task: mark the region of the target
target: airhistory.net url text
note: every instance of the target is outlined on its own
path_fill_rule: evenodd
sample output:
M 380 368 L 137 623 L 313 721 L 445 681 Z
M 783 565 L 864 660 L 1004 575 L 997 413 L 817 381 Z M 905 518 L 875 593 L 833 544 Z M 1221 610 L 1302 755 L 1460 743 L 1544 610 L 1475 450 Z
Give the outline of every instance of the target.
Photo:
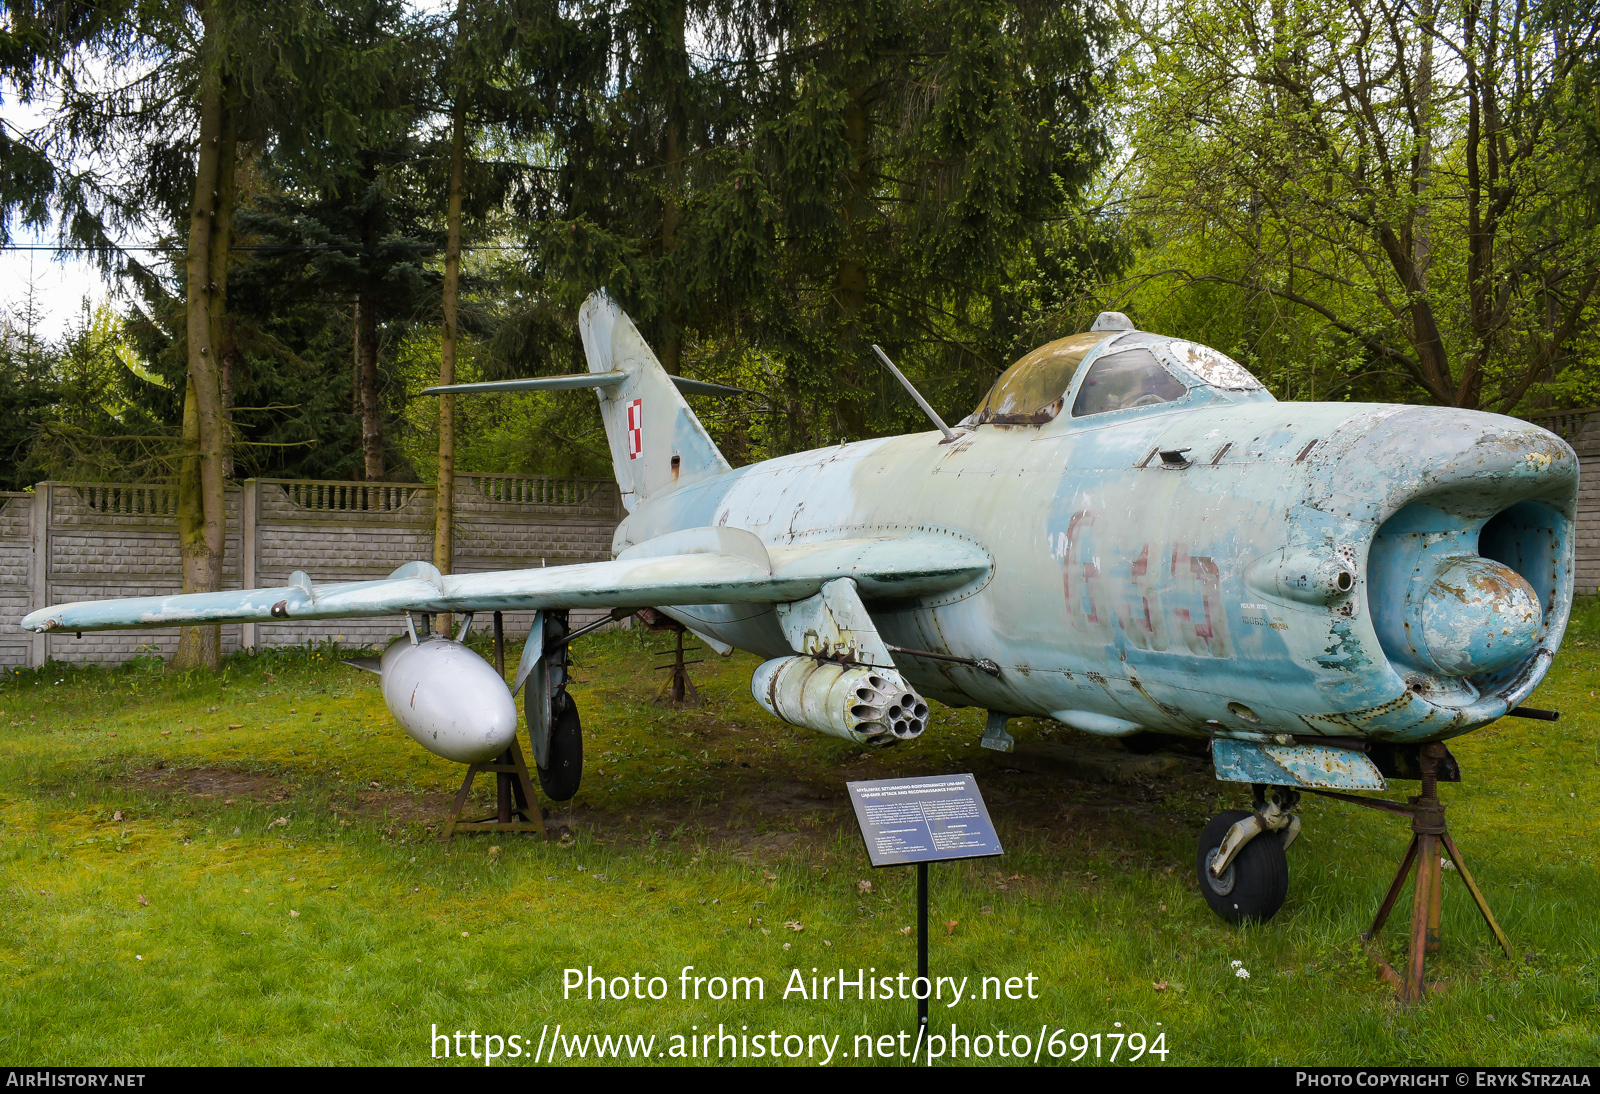
M 714 1033 L 693 1027 L 687 1035 L 570 1033 L 560 1024 L 543 1026 L 537 1038 L 466 1031 L 440 1032 L 436 1023 L 431 1030 L 431 1054 L 434 1059 L 474 1059 L 490 1065 L 497 1061 L 536 1065 L 581 1060 L 614 1061 L 673 1059 L 705 1061 L 781 1060 L 813 1062 L 822 1067 L 838 1060 L 896 1059 L 933 1065 L 943 1059 L 1011 1059 L 1032 1061 L 1084 1058 L 1092 1044 L 1095 1058 L 1111 1063 L 1134 1062 L 1147 1055 L 1167 1058 L 1164 1030 L 1151 1040 L 1139 1033 L 1083 1034 L 1041 1026 L 1036 1033 L 964 1032 L 952 1022 L 948 1033 L 903 1029 L 894 1033 L 858 1034 L 843 1044 L 843 1034 L 785 1034 L 773 1029 L 751 1033 L 747 1025 L 733 1032 L 720 1023 Z

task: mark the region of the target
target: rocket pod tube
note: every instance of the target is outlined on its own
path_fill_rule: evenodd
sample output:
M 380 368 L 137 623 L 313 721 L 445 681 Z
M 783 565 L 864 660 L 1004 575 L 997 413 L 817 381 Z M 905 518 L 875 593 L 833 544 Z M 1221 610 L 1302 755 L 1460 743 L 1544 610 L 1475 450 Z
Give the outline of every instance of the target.
M 752 694 L 767 711 L 787 722 L 858 743 L 885 743 L 919 736 L 926 727 L 930 713 L 926 703 L 893 668 L 844 665 L 805 656 L 793 656 L 769 660 L 758 667 L 752 679 Z

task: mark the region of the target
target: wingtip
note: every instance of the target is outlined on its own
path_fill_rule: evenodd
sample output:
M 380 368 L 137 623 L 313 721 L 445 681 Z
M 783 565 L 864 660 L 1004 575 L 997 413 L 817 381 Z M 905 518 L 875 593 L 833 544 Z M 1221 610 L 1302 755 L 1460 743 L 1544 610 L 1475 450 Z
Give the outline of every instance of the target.
M 28 615 L 22 620 L 20 625 L 23 630 L 35 632 L 49 632 L 59 628 L 60 620 L 50 616 L 47 611 L 37 611 Z

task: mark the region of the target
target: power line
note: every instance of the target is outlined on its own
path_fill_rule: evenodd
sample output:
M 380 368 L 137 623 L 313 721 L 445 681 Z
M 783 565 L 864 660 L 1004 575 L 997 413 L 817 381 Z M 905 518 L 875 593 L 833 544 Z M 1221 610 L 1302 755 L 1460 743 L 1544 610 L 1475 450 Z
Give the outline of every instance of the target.
M 258 253 L 362 253 L 371 250 L 392 250 L 443 251 L 444 244 L 381 244 L 373 248 L 357 245 L 240 245 L 230 247 L 230 251 Z M 0 252 L 99 253 L 104 250 L 157 252 L 185 250 L 178 245 L 140 244 L 96 246 L 88 245 L 66 245 L 0 244 Z M 524 249 L 521 245 L 499 244 L 462 244 L 461 250 L 486 251 L 519 251 Z

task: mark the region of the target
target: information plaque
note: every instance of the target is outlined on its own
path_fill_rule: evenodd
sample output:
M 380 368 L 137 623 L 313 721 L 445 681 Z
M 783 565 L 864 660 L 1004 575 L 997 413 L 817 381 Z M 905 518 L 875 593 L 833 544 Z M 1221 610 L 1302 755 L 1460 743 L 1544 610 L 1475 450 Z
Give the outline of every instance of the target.
M 1002 855 L 1003 851 L 972 774 L 961 774 L 846 783 L 872 867 L 882 867 Z

